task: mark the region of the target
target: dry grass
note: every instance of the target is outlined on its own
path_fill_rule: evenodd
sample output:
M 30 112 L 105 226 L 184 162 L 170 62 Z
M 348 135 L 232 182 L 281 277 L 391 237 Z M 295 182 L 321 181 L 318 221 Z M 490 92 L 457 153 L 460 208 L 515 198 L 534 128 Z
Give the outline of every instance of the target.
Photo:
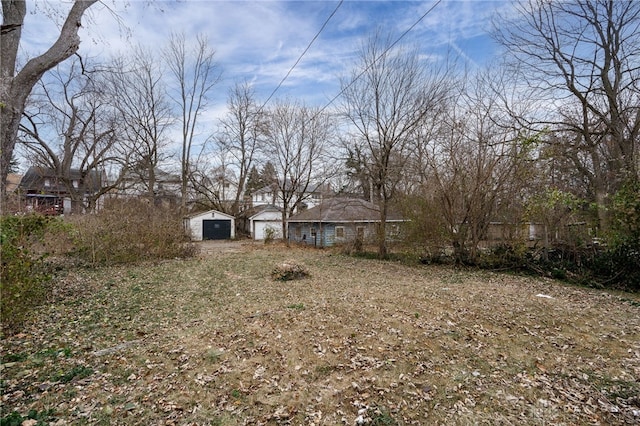
M 288 249 L 272 245 L 214 252 L 202 258 L 135 267 L 115 267 L 77 273 L 61 283 L 57 300 L 41 310 L 23 333 L 2 339 L 3 416 L 14 410 L 25 416 L 30 409 L 43 414 L 51 424 L 212 424 L 216 425 L 303 424 L 307 425 L 500 424 L 639 424 L 640 418 L 640 297 L 565 286 L 552 281 L 435 267 L 413 268 L 392 263 L 346 257 L 327 251 Z M 293 260 L 306 268 L 311 277 L 288 282 L 274 281 L 270 275 L 276 265 Z

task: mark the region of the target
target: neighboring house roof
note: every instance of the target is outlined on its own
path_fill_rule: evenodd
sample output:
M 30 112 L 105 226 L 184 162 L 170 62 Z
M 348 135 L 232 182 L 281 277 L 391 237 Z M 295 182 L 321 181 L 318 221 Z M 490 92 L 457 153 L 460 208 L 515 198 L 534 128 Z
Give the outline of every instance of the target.
M 266 194 L 270 194 L 278 190 L 282 187 L 282 182 L 279 184 L 271 184 L 258 189 L 252 192 L 253 195 L 265 193 Z M 307 193 L 326 192 L 330 192 L 330 187 L 326 184 L 309 184 L 305 192 Z M 284 188 L 288 191 L 290 183 Z M 297 192 L 301 192 L 302 188 L 301 187 L 297 189 Z
M 289 218 L 288 222 L 335 222 L 339 223 L 350 222 L 375 222 L 380 221 L 380 208 L 375 204 L 362 199 L 348 198 L 332 198 L 317 206 L 292 216 Z M 401 215 L 395 212 L 390 212 L 387 216 L 387 221 L 404 221 Z
M 252 192 L 252 195 L 264 194 L 268 194 L 272 193 L 275 189 L 275 185 L 269 185 L 261 188 L 257 189 Z
M 19 188 L 24 191 L 34 190 L 37 191 L 44 191 L 54 193 L 59 193 L 68 192 L 68 188 L 63 179 L 54 169 L 36 166 L 29 168 L 20 181 Z M 79 185 L 85 192 L 90 193 L 96 192 L 100 190 L 102 183 L 102 176 L 99 171 L 93 170 L 84 175 L 79 169 L 70 169 L 69 174 L 66 178 L 71 182 L 78 181 Z M 51 179 L 49 186 L 44 187 L 44 179 Z
M 154 168 L 154 178 L 157 183 L 181 183 L 181 177 L 176 174 L 170 173 L 158 168 Z M 148 179 L 148 170 L 138 170 L 130 169 L 125 172 L 124 177 L 125 180 L 139 180 L 141 176 Z

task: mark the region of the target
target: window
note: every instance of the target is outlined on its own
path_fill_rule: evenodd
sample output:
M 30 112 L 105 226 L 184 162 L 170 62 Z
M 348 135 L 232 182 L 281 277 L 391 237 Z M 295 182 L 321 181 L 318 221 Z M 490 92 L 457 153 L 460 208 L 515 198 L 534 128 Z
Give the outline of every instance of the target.
M 75 189 L 78 189 L 79 185 L 79 181 L 78 180 L 74 180 L 73 179 L 72 184 Z
M 310 234 L 313 236 L 317 235 L 316 234 L 316 229 L 315 227 L 311 227 L 310 230 Z
M 356 236 L 359 241 L 363 241 L 364 239 L 365 232 L 365 228 L 362 226 L 358 226 L 356 229 Z
M 51 186 L 51 182 L 49 178 L 45 178 L 44 181 L 44 185 L 45 187 L 49 187 Z
M 335 237 L 338 238 L 344 238 L 344 227 L 342 226 L 337 226 L 335 229 Z

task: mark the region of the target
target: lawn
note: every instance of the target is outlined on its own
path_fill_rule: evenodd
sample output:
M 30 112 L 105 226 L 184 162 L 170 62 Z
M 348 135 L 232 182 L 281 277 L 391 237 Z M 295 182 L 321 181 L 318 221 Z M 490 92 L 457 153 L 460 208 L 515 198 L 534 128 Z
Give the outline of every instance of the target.
M 33 417 L 31 424 L 82 424 L 345 425 L 588 424 L 640 424 L 640 296 L 575 287 L 550 280 L 431 266 L 414 266 L 345 256 L 333 251 L 281 247 L 274 245 L 215 251 L 191 260 L 175 260 L 154 264 L 78 271 L 61 279 L 51 303 L 37 311 L 21 333 L 2 338 L 2 417 L 6 421 Z M 303 265 L 311 277 L 284 282 L 271 279 L 273 269 L 286 261 Z

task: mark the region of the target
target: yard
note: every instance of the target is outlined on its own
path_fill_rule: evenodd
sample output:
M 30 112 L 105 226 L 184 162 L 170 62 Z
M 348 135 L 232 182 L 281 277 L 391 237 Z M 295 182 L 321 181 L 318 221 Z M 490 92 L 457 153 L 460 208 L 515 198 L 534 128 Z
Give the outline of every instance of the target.
M 206 250 L 199 259 L 80 271 L 63 279 L 52 303 L 38 310 L 22 333 L 2 338 L 2 418 L 8 421 L 30 417 L 44 424 L 186 424 L 241 425 L 278 424 L 308 425 L 503 424 L 640 424 L 640 296 L 574 287 L 549 280 L 438 267 L 410 267 L 396 263 L 349 257 L 331 251 L 259 245 L 238 246 L 231 250 Z M 283 282 L 271 279 L 271 271 L 285 260 L 304 265 L 312 276 L 299 280 Z

